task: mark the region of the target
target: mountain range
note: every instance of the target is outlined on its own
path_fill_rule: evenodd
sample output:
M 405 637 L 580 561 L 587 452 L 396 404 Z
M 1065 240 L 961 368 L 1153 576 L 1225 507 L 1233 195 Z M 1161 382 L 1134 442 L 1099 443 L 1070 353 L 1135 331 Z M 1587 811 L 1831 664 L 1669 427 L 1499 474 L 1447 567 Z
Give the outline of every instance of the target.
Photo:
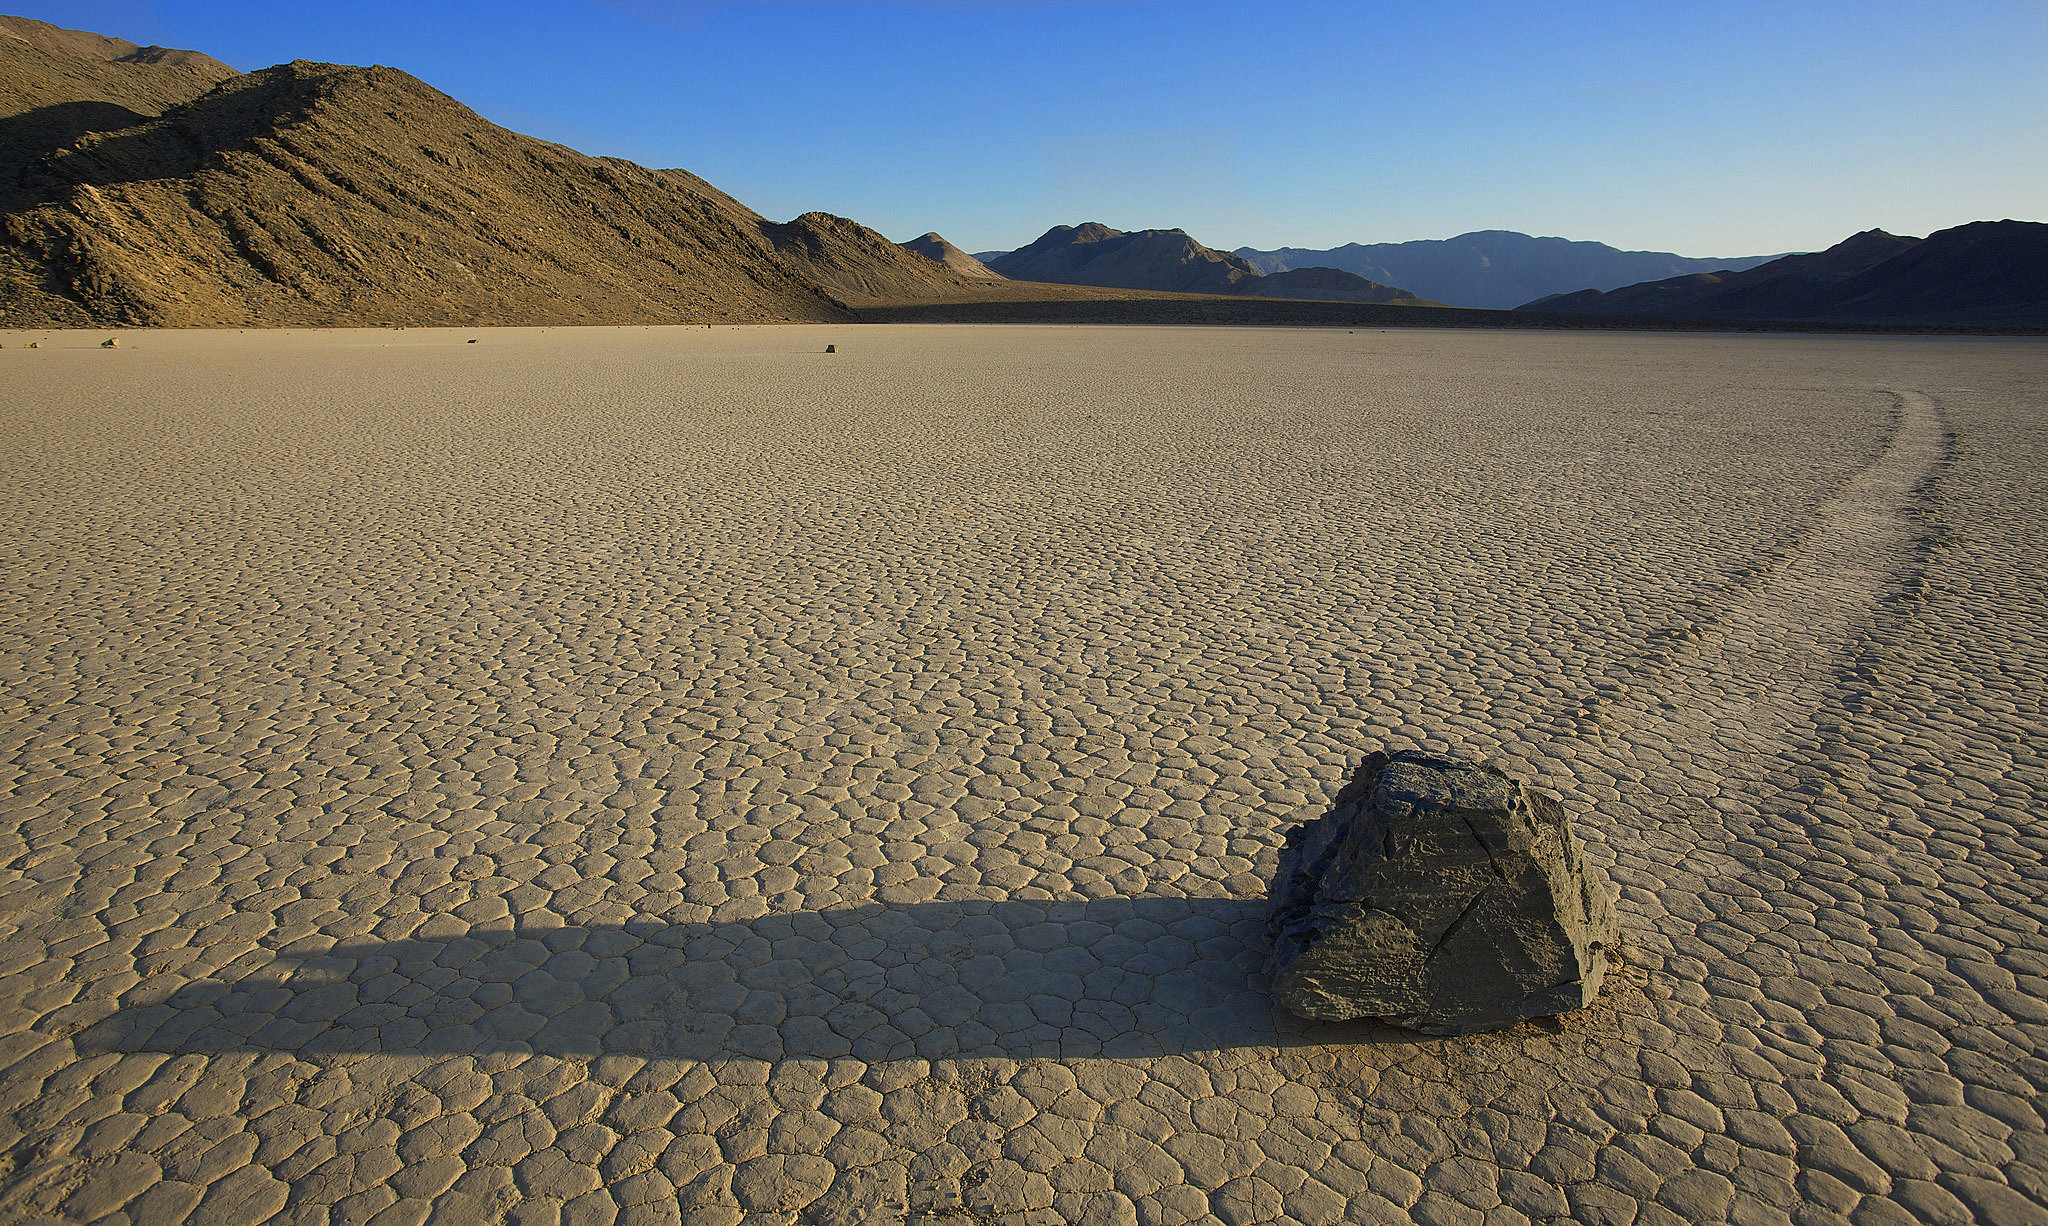
M 1972 223 L 1918 239 L 1874 229 L 1861 232 L 1822 252 L 1784 257 L 1744 271 L 1691 274 L 1603 291 L 1592 289 L 1542 298 L 1521 307 L 1520 311 L 1706 319 L 1939 324 L 1969 326 L 2042 326 L 2048 318 L 2048 224 L 2007 220 Z
M 1027 247 L 1011 252 L 980 252 L 971 257 L 1012 279 L 1166 289 L 1198 284 L 1204 292 L 1261 292 L 1236 288 L 1249 276 L 1291 273 L 1313 268 L 1336 270 L 1409 297 L 1455 306 L 1508 309 L 1545 295 L 1593 288 L 1608 289 L 1689 272 L 1744 270 L 1776 257 L 1691 258 L 1663 252 L 1624 251 L 1602 243 L 1536 237 L 1509 231 L 1476 231 L 1449 239 L 1386 244 L 1350 244 L 1326 250 L 1240 248 L 1230 254 L 1207 248 L 1179 230 L 1145 230 L 1127 235 L 1094 222 L 1078 227 L 1058 226 Z
M 772 222 L 693 174 L 593 156 L 502 129 L 402 71 L 298 61 L 244 74 L 199 52 L 152 47 L 21 18 L 0 17 L 0 326 L 644 323 L 947 318 L 1551 327 L 1667 326 L 1630 320 L 1805 321 L 2048 327 L 2048 225 L 1980 222 L 1918 240 L 1871 231 L 1815 255 L 1703 260 L 1489 230 L 1438 242 L 1224 253 L 1178 229 L 1119 231 L 1095 222 L 1055 227 L 1021 250 L 972 256 L 933 233 L 899 245 L 850 220 L 819 212 Z M 1446 311 L 1443 302 L 1528 308 L 1523 311 Z

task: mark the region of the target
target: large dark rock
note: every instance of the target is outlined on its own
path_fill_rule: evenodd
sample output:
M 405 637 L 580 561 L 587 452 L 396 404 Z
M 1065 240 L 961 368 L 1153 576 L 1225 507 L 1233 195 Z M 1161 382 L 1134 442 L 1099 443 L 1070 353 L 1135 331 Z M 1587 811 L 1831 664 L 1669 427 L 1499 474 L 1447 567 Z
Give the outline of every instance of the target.
M 1342 792 L 1332 812 L 1291 832 L 1274 886 L 1269 975 L 1277 1001 L 1299 1017 L 1333 1021 L 1371 1017 L 1434 1034 L 1468 1034 L 1574 1010 L 1591 1002 L 1599 989 L 1615 939 L 1613 896 L 1603 876 L 1584 860 L 1562 808 L 1490 767 L 1406 751 L 1371 755 Z

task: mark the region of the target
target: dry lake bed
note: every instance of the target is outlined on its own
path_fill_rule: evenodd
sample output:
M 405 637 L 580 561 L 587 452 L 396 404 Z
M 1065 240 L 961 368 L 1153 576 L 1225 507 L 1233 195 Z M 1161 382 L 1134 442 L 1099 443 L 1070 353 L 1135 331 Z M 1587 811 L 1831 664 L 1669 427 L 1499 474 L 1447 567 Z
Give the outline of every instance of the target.
M 2048 769 L 2048 342 L 2033 340 L 1233 329 L 877 326 L 328 332 L 0 334 L 0 1223 L 1193 1223 L 2037 1223 L 2048 1219 Z M 1561 796 L 1620 892 L 1622 960 L 1597 1006 L 1559 1022 L 1458 1040 L 1276 1016 L 1261 979 L 1265 887 L 1286 830 L 1321 813 L 1367 751 L 1411 746 L 1483 756 Z

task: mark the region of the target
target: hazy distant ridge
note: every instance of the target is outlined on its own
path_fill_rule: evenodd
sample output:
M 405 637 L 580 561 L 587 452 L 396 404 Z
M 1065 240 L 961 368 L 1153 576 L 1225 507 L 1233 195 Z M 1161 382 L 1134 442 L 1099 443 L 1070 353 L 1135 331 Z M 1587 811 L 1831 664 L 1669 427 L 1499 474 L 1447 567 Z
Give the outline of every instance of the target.
M 1385 284 L 1401 286 L 1423 297 L 1456 306 L 1509 309 L 1546 295 L 1588 289 L 1606 289 L 1694 272 L 1737 271 L 1765 263 L 1776 256 L 1689 258 L 1666 252 L 1624 251 L 1603 243 L 1533 236 L 1511 231 L 1490 230 L 1467 233 L 1449 239 L 1375 244 L 1352 243 L 1328 250 L 1239 248 L 1235 253 L 1263 274 L 1313 266 L 1337 268 Z

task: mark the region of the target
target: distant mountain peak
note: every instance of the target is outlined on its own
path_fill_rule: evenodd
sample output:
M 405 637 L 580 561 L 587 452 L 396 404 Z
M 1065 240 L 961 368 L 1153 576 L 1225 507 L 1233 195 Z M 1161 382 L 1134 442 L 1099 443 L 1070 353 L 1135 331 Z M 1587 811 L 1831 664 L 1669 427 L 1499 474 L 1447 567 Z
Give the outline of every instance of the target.
M 1082 242 L 1097 242 L 1122 236 L 1125 232 L 1109 227 L 1101 223 L 1091 221 L 1072 227 L 1060 226 L 1052 228 L 1040 241 L 1057 233 L 1071 235 L 1071 241 Z
M 1876 246 L 1895 246 L 1901 242 L 1917 241 L 1909 237 L 1903 238 L 1880 228 L 1872 228 L 1854 234 L 1829 248 L 1832 251 L 1851 251 Z
M 1001 280 L 1001 276 L 989 268 L 978 259 L 952 244 L 935 231 L 900 244 L 905 249 L 935 261 L 962 275 L 975 278 Z
M 1056 225 L 1028 246 L 990 259 L 986 264 L 996 273 L 1017 280 L 1180 292 L 1233 293 L 1241 282 L 1258 277 L 1258 272 L 1238 256 L 1207 248 L 1179 229 L 1156 229 L 1127 232 L 1093 221 L 1074 226 Z

